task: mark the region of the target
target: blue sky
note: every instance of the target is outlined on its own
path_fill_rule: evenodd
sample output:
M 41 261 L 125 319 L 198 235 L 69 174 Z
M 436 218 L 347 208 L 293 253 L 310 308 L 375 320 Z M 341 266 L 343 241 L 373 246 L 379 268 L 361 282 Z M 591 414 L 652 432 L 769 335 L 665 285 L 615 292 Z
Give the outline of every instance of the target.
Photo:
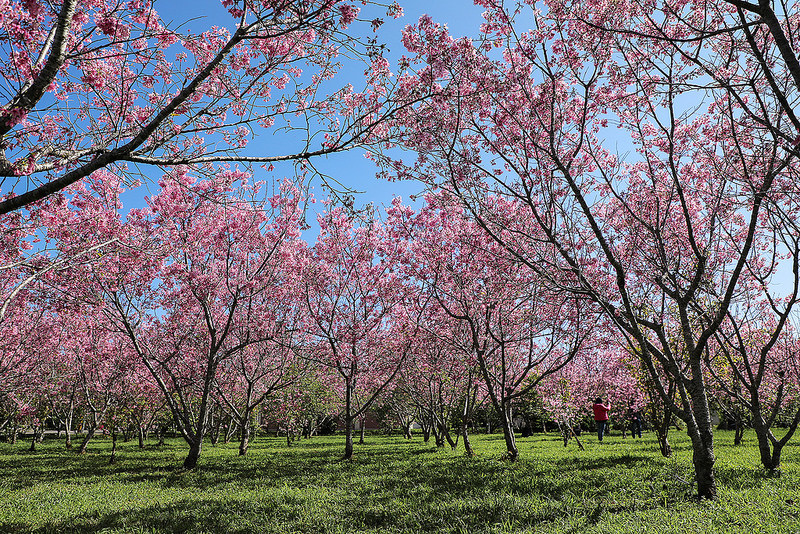
M 378 32 L 379 40 L 387 45 L 389 50 L 388 57 L 393 64 L 405 51 L 400 40 L 401 31 L 406 25 L 414 23 L 424 14 L 428 14 L 436 21 L 447 25 L 454 36 L 475 35 L 482 20 L 482 8 L 477 7 L 469 0 L 399 0 L 405 15 L 397 20 L 383 16 L 385 22 Z M 364 150 L 355 149 L 348 152 L 315 159 L 313 163 L 318 169 L 350 188 L 360 192 L 356 197 L 356 205 L 363 205 L 371 202 L 377 205 L 387 205 L 395 195 L 402 196 L 406 202 L 410 196 L 420 192 L 421 186 L 414 182 L 389 182 L 375 178 L 377 170 L 373 163 L 364 158 Z M 163 0 L 156 3 L 156 8 L 166 21 L 172 21 L 172 27 L 186 21 L 194 31 L 201 31 L 213 25 L 224 25 L 232 28 L 234 21 L 221 6 L 219 0 L 200 0 L 189 2 Z M 285 135 L 267 133 L 251 143 L 247 150 L 271 155 L 294 151 L 298 148 L 286 142 Z M 349 71 L 343 71 L 334 81 L 332 87 L 340 87 L 350 82 L 357 88 L 363 86 L 362 75 L 364 66 L 356 66 Z M 294 164 L 277 165 L 275 171 L 270 174 L 258 167 L 256 179 L 270 180 L 294 175 Z M 132 191 L 125 198 L 126 208 L 135 206 L 146 192 Z M 313 192 L 318 199 L 324 198 L 327 194 L 316 181 Z M 352 28 L 368 29 L 368 24 L 356 24 Z M 158 169 L 153 169 L 153 182 L 158 181 Z M 375 15 L 375 11 L 369 11 L 369 18 Z

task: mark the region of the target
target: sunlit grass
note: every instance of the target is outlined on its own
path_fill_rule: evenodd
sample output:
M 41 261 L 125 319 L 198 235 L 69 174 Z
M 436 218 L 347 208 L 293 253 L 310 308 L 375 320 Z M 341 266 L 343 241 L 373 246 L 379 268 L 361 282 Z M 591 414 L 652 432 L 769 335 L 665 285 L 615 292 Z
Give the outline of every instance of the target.
M 245 458 L 236 456 L 236 445 L 205 446 L 198 470 L 184 471 L 180 467 L 186 448 L 178 439 L 140 451 L 135 442 L 120 444 L 118 464 L 108 465 L 110 442 L 96 439 L 84 457 L 64 450 L 61 441 L 47 440 L 34 452 L 27 451 L 28 443 L 0 444 L 0 531 L 7 532 L 549 532 L 800 532 L 800 447 L 792 445 L 786 448 L 782 478 L 768 478 L 758 466 L 758 456 L 751 436 L 744 446 L 733 447 L 731 433 L 719 432 L 717 442 L 720 500 L 712 503 L 695 503 L 688 440 L 673 432 L 674 458 L 661 458 L 652 433 L 639 441 L 613 436 L 601 445 L 590 436 L 584 436 L 586 451 L 579 451 L 573 442 L 566 449 L 553 434 L 519 439 L 520 459 L 515 465 L 502 460 L 504 447 L 501 435 L 472 436 L 477 457 L 465 458 L 462 448 L 454 451 L 396 437 L 368 436 L 368 444 L 358 446 L 353 462 L 341 462 L 342 437 L 318 437 L 286 447 L 284 439 L 258 438 Z

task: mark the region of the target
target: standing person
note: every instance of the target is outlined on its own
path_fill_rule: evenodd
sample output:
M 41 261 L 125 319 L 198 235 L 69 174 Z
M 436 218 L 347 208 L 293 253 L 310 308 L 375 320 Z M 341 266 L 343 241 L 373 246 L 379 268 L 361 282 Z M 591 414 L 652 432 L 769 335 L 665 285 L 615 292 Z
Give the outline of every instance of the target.
M 641 432 L 642 424 L 641 419 L 641 415 L 640 411 L 634 410 L 632 406 L 629 410 L 630 428 L 632 436 L 634 439 L 638 436 L 640 438 L 642 437 Z
M 602 443 L 604 434 L 607 431 L 609 418 L 608 414 L 610 410 L 610 403 L 607 405 L 603 404 L 602 398 L 598 397 L 594 402 L 592 407 L 597 428 L 598 436 L 598 440 Z

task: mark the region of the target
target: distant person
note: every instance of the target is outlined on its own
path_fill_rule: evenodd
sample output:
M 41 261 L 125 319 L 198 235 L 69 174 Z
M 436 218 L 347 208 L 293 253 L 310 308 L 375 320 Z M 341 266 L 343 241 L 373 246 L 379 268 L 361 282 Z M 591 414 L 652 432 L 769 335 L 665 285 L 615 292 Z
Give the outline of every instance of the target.
M 638 436 L 640 438 L 642 437 L 641 432 L 642 424 L 640 411 L 636 410 L 629 408 L 629 413 L 630 429 L 632 436 L 634 439 Z
M 610 405 L 603 404 L 603 399 L 598 397 L 594 402 L 592 407 L 595 421 L 597 426 L 598 439 L 601 443 L 603 440 L 603 435 L 607 432 L 608 428 Z

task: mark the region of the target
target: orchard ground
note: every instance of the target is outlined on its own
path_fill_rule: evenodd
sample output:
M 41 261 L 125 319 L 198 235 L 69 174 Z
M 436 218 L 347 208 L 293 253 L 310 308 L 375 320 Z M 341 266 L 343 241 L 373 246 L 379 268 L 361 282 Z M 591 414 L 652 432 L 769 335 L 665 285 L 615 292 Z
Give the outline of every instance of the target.
M 340 461 L 344 445 L 342 436 L 317 437 L 287 446 L 284 438 L 257 438 L 246 457 L 238 457 L 236 444 L 205 446 L 200 465 L 193 471 L 180 468 L 187 447 L 177 439 L 139 449 L 135 441 L 120 444 L 117 463 L 109 466 L 110 440 L 95 439 L 84 457 L 65 450 L 61 440 L 47 439 L 32 453 L 27 442 L 0 445 L 0 532 L 311 532 L 464 532 L 689 532 L 800 532 L 800 444 L 791 442 L 785 451 L 782 477 L 769 479 L 760 467 L 753 434 L 747 434 L 743 446 L 733 446 L 733 433 L 719 431 L 716 438 L 719 501 L 695 502 L 689 442 L 682 433 L 672 432 L 673 458 L 661 458 L 654 435 L 646 432 L 643 440 L 622 439 L 617 433 L 599 445 L 595 436 L 584 434 L 585 451 L 579 451 L 573 441 L 566 449 L 557 434 L 541 434 L 519 439 L 520 460 L 514 464 L 501 460 L 505 449 L 502 435 L 472 435 L 476 457 L 465 457 L 462 450 L 438 449 L 417 437 L 409 442 L 398 436 L 367 436 L 367 444 L 357 445 L 353 462 Z

